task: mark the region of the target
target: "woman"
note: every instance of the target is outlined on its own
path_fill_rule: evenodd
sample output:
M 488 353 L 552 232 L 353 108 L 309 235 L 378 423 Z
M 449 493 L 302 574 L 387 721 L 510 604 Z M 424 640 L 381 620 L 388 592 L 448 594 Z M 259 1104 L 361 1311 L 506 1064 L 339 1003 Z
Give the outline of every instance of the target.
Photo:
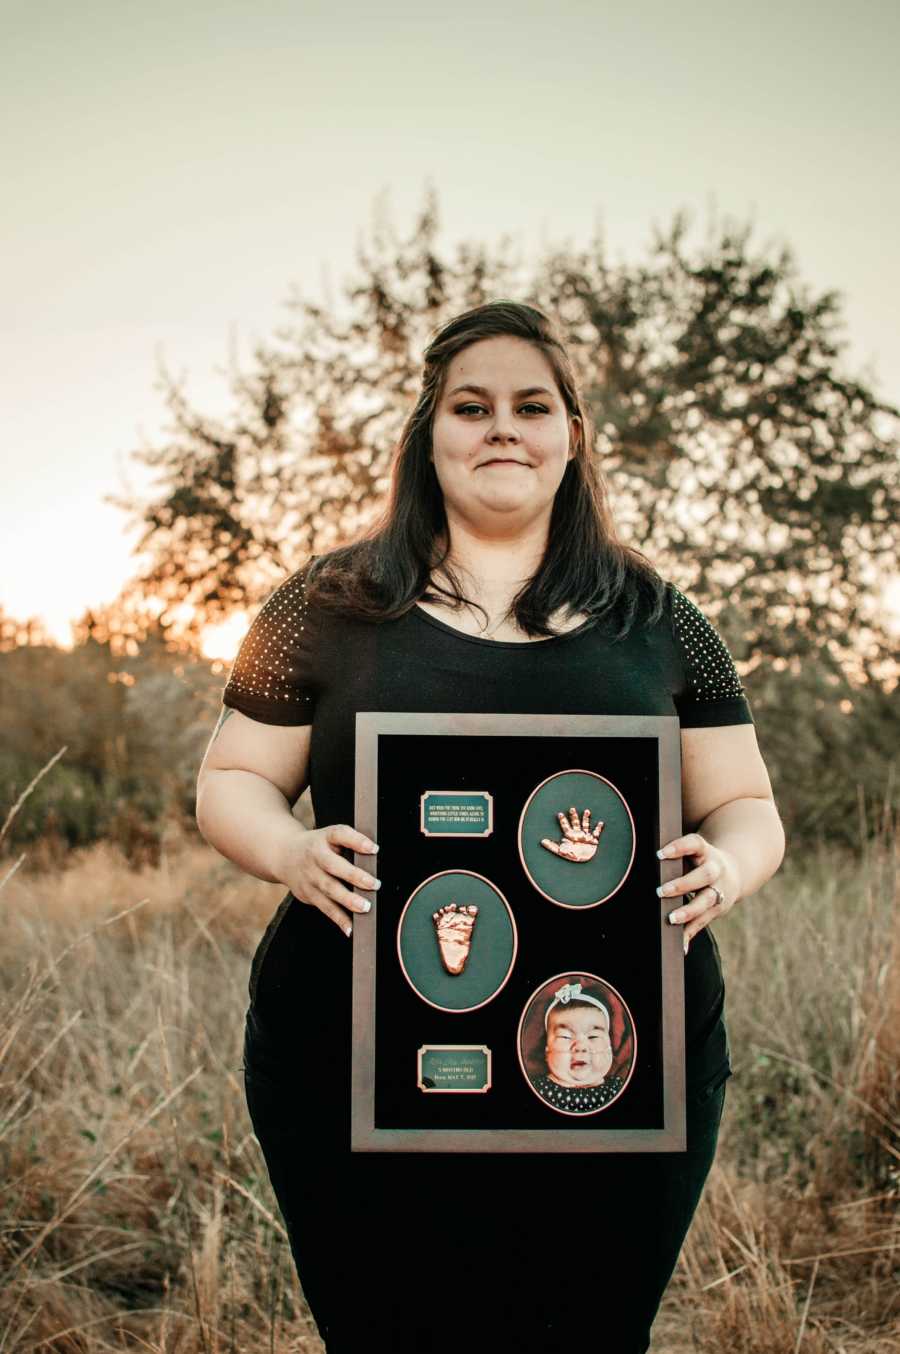
M 426 350 L 421 394 L 401 436 L 386 515 L 368 537 L 314 560 L 274 590 L 249 629 L 223 695 L 224 709 L 200 771 L 197 818 L 206 840 L 246 872 L 289 888 L 253 959 L 245 1050 L 247 1102 L 288 1230 L 303 1289 L 329 1351 L 550 1350 L 578 1347 L 602 1331 L 615 1354 L 647 1350 L 651 1325 L 711 1164 L 729 1069 L 721 972 L 708 924 L 771 877 L 783 856 L 783 834 L 745 698 L 729 654 L 700 611 L 615 536 L 589 421 L 564 345 L 546 315 L 530 305 L 499 301 L 475 308 L 445 324 Z M 685 938 L 688 1152 L 628 1156 L 468 1155 L 462 1175 L 453 1156 L 349 1153 L 350 936 L 355 914 L 377 904 L 376 844 L 352 828 L 355 712 L 362 709 L 681 715 L 684 835 L 665 845 L 664 855 L 684 860 L 686 873 L 665 889 Z M 566 1223 L 573 1237 L 603 1229 L 605 1246 L 568 1246 L 563 1264 L 539 1268 L 557 1205 L 575 1196 L 580 1205 Z M 317 827 L 307 831 L 290 809 L 310 779 Z M 348 857 L 354 851 L 372 856 L 371 870 L 358 869 Z M 577 1197 L 565 1177 L 578 1174 Z

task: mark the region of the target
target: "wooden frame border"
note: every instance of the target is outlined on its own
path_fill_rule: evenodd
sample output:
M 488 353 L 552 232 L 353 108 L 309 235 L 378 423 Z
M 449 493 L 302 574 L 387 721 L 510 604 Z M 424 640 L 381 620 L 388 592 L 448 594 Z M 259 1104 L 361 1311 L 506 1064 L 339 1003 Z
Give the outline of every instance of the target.
M 355 915 L 353 933 L 353 1039 L 351 1080 L 351 1150 L 363 1152 L 561 1152 L 676 1152 L 685 1150 L 684 1012 L 684 958 L 681 928 L 666 923 L 672 899 L 660 898 L 663 1086 L 663 1127 L 659 1129 L 573 1129 L 564 1125 L 551 1129 L 380 1129 L 375 1126 L 375 913 Z M 377 842 L 378 735 L 602 737 L 649 737 L 658 740 L 659 846 L 682 834 L 680 725 L 676 716 L 637 716 L 452 713 L 365 712 L 356 714 L 355 827 Z M 661 883 L 681 874 L 681 861 L 658 861 Z M 371 857 L 355 853 L 355 864 L 365 871 L 371 869 Z

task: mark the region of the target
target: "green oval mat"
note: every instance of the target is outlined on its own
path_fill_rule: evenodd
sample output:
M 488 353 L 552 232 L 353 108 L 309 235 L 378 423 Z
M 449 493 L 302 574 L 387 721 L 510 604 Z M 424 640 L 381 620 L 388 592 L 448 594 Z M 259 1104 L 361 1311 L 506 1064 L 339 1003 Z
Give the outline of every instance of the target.
M 481 876 L 465 871 L 447 871 L 426 880 L 407 901 L 398 925 L 398 951 L 407 979 L 424 1000 L 445 1010 L 465 1011 L 484 1004 L 494 996 L 506 982 L 515 958 L 517 935 L 512 913 L 499 890 Z M 471 949 L 464 970 L 455 976 L 446 972 L 441 960 L 432 913 L 451 902 L 458 906 L 476 904 L 479 910 L 473 932 Z
M 539 786 L 526 803 L 520 818 L 518 841 L 523 868 L 536 888 L 553 902 L 572 907 L 588 907 L 606 901 L 623 883 L 631 867 L 635 846 L 634 828 L 630 812 L 621 794 L 611 783 L 595 773 L 582 770 L 571 770 L 557 773 Z M 540 844 L 544 837 L 558 843 L 565 839 L 556 814 L 560 811 L 568 818 L 570 806 L 575 806 L 580 821 L 585 808 L 591 809 L 590 828 L 602 819 L 604 824 L 593 859 L 583 862 L 571 862 L 556 855 Z

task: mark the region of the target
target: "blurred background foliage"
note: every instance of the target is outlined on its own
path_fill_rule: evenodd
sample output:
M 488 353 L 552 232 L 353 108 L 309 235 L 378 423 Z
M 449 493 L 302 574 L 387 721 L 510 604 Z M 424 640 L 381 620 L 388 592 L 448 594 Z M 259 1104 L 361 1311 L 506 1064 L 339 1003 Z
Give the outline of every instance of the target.
M 111 605 L 80 617 L 71 653 L 54 647 L 35 624 L 0 615 L 0 795 L 9 806 L 61 746 L 66 754 L 29 797 L 7 839 L 7 850 L 40 840 L 43 855 L 109 837 L 134 861 L 154 861 L 168 824 L 191 828 L 196 772 L 217 713 L 227 668 L 202 657 L 203 631 L 241 612 L 251 613 L 288 572 L 365 527 L 383 504 L 393 448 L 417 394 L 421 352 L 434 328 L 462 309 L 499 297 L 525 298 L 556 315 L 567 338 L 597 427 L 597 444 L 622 532 L 719 625 L 739 666 L 756 715 L 760 740 L 791 841 L 857 844 L 896 797 L 896 637 L 884 600 L 886 586 L 897 578 L 900 412 L 843 369 L 840 297 L 812 294 L 787 247 L 753 245 L 750 227 L 710 222 L 704 241 L 693 241 L 684 215 L 655 235 L 640 262 L 609 261 L 601 238 L 584 250 L 558 247 L 533 263 L 514 258 L 505 238 L 493 253 L 478 244 L 459 245 L 453 259 L 438 252 L 438 203 L 430 191 L 407 238 L 376 212 L 369 244 L 359 246 L 357 273 L 327 305 L 291 297 L 287 324 L 254 352 L 249 371 L 230 371 L 230 416 L 214 419 L 191 407 L 181 382 L 160 371 L 170 430 L 163 445 L 141 447 L 133 456 L 155 472 L 155 491 L 143 499 L 109 496 L 142 530 L 136 549 L 145 565 Z

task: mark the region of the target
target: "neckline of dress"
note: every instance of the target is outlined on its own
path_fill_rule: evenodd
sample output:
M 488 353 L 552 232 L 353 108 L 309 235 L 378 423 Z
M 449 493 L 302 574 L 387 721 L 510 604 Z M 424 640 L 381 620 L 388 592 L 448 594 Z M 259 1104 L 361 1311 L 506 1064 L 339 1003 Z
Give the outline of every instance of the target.
M 472 635 L 433 616 L 416 602 L 412 608 L 416 614 L 426 622 L 465 641 L 497 648 L 505 648 L 523 650 L 556 643 L 576 637 L 593 626 L 593 621 L 589 618 L 578 626 L 561 634 L 532 640 L 517 641 L 490 639 L 480 636 Z

